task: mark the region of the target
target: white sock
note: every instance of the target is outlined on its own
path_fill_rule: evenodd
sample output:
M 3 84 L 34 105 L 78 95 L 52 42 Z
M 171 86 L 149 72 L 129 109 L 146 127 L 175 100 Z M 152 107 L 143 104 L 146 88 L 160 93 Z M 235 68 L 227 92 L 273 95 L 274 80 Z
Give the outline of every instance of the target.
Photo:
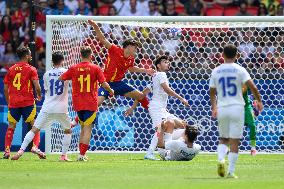
M 225 161 L 225 157 L 227 153 L 228 149 L 227 145 L 223 144 L 219 144 L 217 148 L 218 158 L 218 159 L 220 162 L 224 162 Z
M 34 132 L 30 131 L 26 134 L 26 135 L 23 142 L 22 143 L 20 150 L 21 148 L 24 152 L 25 150 L 29 144 L 33 139 L 35 135 Z
M 150 145 L 148 149 L 147 154 L 153 154 L 156 149 L 158 142 L 157 132 L 155 132 L 153 137 L 152 137 Z
M 71 141 L 71 134 L 64 134 L 63 140 L 62 143 L 62 155 L 66 155 L 67 152 L 69 148 Z
M 235 165 L 238 159 L 238 153 L 236 153 L 230 152 L 228 156 L 229 162 L 228 174 L 229 173 L 231 174 L 234 173 L 235 169 Z

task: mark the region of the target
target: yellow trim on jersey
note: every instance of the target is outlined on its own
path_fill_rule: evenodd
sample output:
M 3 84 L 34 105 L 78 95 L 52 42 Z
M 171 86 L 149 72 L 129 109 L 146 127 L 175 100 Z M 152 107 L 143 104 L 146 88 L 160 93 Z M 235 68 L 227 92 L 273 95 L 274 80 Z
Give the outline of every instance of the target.
M 34 104 L 33 110 L 31 112 L 29 116 L 26 120 L 25 122 L 28 123 L 34 120 L 36 115 L 36 105 Z
M 84 126 L 86 126 L 91 125 L 94 121 L 96 117 L 96 112 L 94 112 L 92 116 L 91 116 L 84 122 Z
M 13 116 L 12 118 L 12 114 L 11 116 L 10 111 L 8 111 L 8 115 L 7 119 L 8 117 L 8 122 L 15 123 L 16 125 L 17 122 Z
M 28 93 L 30 90 L 30 79 L 28 82 Z
M 117 67 L 116 70 L 110 81 L 112 82 L 115 78 L 117 73 L 117 69 L 118 71 Z
M 106 65 L 105 64 L 105 69 L 107 69 L 109 65 L 110 61 L 110 57 L 108 55 Z

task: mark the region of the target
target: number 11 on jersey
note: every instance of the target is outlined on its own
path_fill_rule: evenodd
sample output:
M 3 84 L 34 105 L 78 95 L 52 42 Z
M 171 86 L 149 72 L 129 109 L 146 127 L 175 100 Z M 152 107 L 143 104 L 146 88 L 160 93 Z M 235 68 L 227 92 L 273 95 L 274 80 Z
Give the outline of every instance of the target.
M 80 83 L 80 92 L 83 92 L 84 88 L 84 82 L 86 82 L 86 87 L 87 85 L 86 92 L 90 92 L 90 74 L 86 74 L 88 75 L 84 78 L 83 74 L 82 76 L 81 74 L 79 78 L 78 79 L 78 80 Z

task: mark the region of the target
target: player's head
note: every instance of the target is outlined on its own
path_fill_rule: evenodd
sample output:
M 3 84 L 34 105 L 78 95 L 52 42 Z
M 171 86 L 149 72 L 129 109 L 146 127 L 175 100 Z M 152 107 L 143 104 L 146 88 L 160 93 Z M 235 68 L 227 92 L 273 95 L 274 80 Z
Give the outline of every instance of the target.
M 232 44 L 229 44 L 225 46 L 223 52 L 223 56 L 225 60 L 230 59 L 236 59 L 237 55 L 237 48 L 236 46 Z
M 19 46 L 21 47 L 18 47 L 16 52 L 17 54 L 17 55 L 21 61 L 23 61 L 30 62 L 32 59 L 31 52 L 29 48 L 24 46 Z
M 160 71 L 165 72 L 169 70 L 169 65 L 168 56 L 164 55 L 160 56 L 157 58 L 156 59 L 154 62 L 155 68 L 158 70 L 156 71 Z
M 137 49 L 137 48 L 141 46 L 141 44 L 133 39 L 129 39 L 125 40 L 122 44 L 122 46 L 124 50 L 127 55 L 135 57 L 134 56 L 136 55 Z
M 83 59 L 87 59 L 91 60 L 92 55 L 92 51 L 91 47 L 87 46 L 83 46 L 82 48 L 81 46 L 80 52 L 82 60 Z
M 199 133 L 196 127 L 187 125 L 185 127 L 185 135 L 187 138 L 189 142 L 193 143 L 196 139 Z
M 64 57 L 62 53 L 58 51 L 56 53 L 55 51 L 52 55 L 52 61 L 54 66 L 59 66 L 63 63 Z

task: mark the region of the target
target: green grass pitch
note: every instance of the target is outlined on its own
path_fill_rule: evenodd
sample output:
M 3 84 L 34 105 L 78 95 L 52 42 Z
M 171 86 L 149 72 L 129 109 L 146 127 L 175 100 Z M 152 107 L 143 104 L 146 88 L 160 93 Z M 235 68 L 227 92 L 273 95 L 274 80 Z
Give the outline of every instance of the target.
M 46 160 L 40 160 L 34 155 L 26 152 L 20 160 L 15 161 L 0 159 L 0 188 L 5 189 L 37 189 L 54 188 L 58 189 L 99 188 L 143 189 L 158 188 L 168 189 L 173 188 L 179 189 L 183 188 L 218 189 L 278 189 L 284 189 L 284 154 L 262 155 L 258 155 L 255 157 L 245 154 L 240 154 L 236 169 L 236 173 L 240 179 L 227 179 L 218 177 L 216 171 L 216 155 L 212 154 L 200 154 L 193 160 L 189 162 L 177 162 L 153 161 L 143 160 L 143 154 L 89 154 L 89 162 L 58 162 L 58 155 L 48 155 Z M 78 156 L 74 154 L 69 156 L 74 160 Z

